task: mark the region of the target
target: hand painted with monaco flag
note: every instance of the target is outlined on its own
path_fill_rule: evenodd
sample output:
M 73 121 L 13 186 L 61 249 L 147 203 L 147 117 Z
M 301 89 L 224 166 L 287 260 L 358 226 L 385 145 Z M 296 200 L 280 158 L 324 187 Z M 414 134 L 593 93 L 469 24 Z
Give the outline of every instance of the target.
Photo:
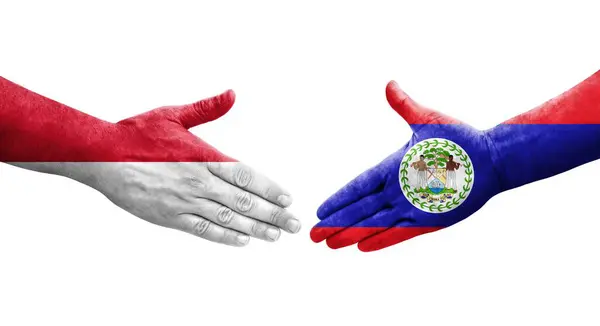
M 326 241 L 328 246 L 335 249 L 357 244 L 360 251 L 373 251 L 385 248 L 417 236 L 451 226 L 474 213 L 496 194 L 532 182 L 552 176 L 600 158 L 600 71 L 575 87 L 537 108 L 509 120 L 489 130 L 481 131 L 443 114 L 419 105 L 404 93 L 394 81 L 388 84 L 386 94 L 389 104 L 412 128 L 413 136 L 406 145 L 376 166 L 360 175 L 324 202 L 317 211 L 320 222 L 311 230 L 311 238 L 316 242 Z
M 234 103 L 235 95 L 231 90 L 218 96 L 187 105 L 162 107 L 116 123 L 103 121 L 29 91 L 0 77 L 0 161 L 27 169 L 69 177 L 96 189 L 121 208 L 149 222 L 184 231 L 208 240 L 234 246 L 246 246 L 251 236 L 268 241 L 277 241 L 282 230 L 297 234 L 301 223 L 285 208 L 291 204 L 291 196 L 277 184 L 243 164 L 223 154 L 191 133 L 187 129 L 216 119 L 227 113 Z

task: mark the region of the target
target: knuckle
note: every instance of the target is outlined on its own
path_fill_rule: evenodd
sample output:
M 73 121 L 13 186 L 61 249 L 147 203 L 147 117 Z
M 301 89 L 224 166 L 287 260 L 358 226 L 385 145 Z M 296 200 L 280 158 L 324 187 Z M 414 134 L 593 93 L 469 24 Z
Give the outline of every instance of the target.
M 270 198 L 273 193 L 273 189 L 270 187 L 266 187 L 262 192 L 263 199 L 264 198 Z
M 230 208 L 223 206 L 221 206 L 217 211 L 217 219 L 219 223 L 223 225 L 227 225 L 230 224 L 233 219 L 234 215 L 234 213 Z
M 253 236 L 258 237 L 263 237 L 267 229 L 267 226 L 262 223 L 255 221 L 254 220 L 250 231 Z
M 252 182 L 254 177 L 252 171 L 248 168 L 239 164 L 235 169 L 234 176 L 234 182 L 237 186 L 242 187 L 248 187 Z
M 205 220 L 200 220 L 194 223 L 193 230 L 194 234 L 195 234 L 201 237 L 205 236 L 210 228 L 211 223 L 209 221 Z
M 206 101 L 203 100 L 203 101 L 196 102 L 191 105 L 192 108 L 195 114 L 198 118 L 204 118 L 207 114 L 207 110 Z
M 274 225 L 278 225 L 281 221 L 283 217 L 284 210 L 282 208 L 278 207 L 274 207 L 271 212 L 269 219 L 270 223 Z
M 236 196 L 235 205 L 238 210 L 242 212 L 247 212 L 251 210 L 252 209 L 254 205 L 254 201 L 251 195 L 247 192 L 239 192 Z
M 222 164 L 219 162 L 208 162 L 206 166 L 207 166 L 208 170 L 216 174 L 220 174 L 222 170 Z
M 212 193 L 214 189 L 214 185 L 213 184 L 210 180 L 209 178 L 200 178 L 196 176 L 191 176 L 187 178 L 187 182 L 194 192 L 197 193 L 207 194 Z
M 197 190 L 204 190 L 208 188 L 208 186 L 205 180 L 203 180 L 195 176 L 189 176 L 187 179 L 188 184 L 194 189 Z

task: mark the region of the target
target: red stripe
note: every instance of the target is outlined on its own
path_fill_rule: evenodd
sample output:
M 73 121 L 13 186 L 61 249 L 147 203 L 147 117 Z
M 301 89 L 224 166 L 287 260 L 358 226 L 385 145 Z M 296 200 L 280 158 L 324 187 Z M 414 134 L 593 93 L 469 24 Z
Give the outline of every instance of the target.
M 30 91 L 0 77 L 0 162 L 230 162 L 235 160 L 223 154 L 191 133 L 185 128 L 213 120 L 228 111 L 234 100 L 234 93 L 229 91 L 219 96 L 189 105 L 174 107 L 164 107 L 115 123 L 110 123 L 96 118 Z
M 358 242 L 358 248 L 362 251 L 368 252 L 377 250 L 394 245 L 420 235 L 436 231 L 444 227 L 393 227 L 389 228 L 385 227 L 351 227 L 347 228 L 341 227 L 316 227 L 311 230 L 311 239 L 316 243 L 328 238 L 328 245 L 335 249 L 347 246 Z
M 576 86 L 557 97 L 532 110 L 504 122 L 506 124 L 600 124 L 600 70 Z
M 378 250 L 394 245 L 420 235 L 440 230 L 443 227 L 393 227 L 377 235 L 360 242 L 358 245 L 359 250 L 366 252 Z
M 342 227 L 314 227 L 311 229 L 310 236 L 312 240 L 312 241 L 318 243 L 339 232 L 347 228 Z
M 327 245 L 333 249 L 337 249 L 352 245 L 358 243 L 362 240 L 372 235 L 385 231 L 388 228 L 384 227 L 351 227 L 339 232 L 332 236 L 327 239 Z

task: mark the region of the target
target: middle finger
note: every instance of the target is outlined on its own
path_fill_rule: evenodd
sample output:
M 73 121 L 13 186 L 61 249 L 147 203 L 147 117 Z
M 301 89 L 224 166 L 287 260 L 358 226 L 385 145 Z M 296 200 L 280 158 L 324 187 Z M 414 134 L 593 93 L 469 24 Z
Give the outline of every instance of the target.
M 300 230 L 301 224 L 289 211 L 277 205 L 271 203 L 260 197 L 232 185 L 218 178 L 214 178 L 214 191 L 209 199 L 213 200 L 220 203 L 245 216 L 273 225 L 277 226 L 291 233 L 296 233 Z
M 270 225 L 249 217 L 244 216 L 221 204 L 207 199 L 202 198 L 189 209 L 196 214 L 200 215 L 213 222 L 224 227 L 235 230 L 260 239 L 272 242 L 278 240 L 281 233 L 280 229 L 274 226 Z

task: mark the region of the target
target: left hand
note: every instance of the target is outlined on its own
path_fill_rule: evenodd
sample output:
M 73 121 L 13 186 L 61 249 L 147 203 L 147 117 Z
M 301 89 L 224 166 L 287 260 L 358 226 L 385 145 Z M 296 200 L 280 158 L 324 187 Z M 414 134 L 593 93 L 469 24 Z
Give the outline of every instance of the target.
M 396 244 L 416 236 L 438 230 L 454 224 L 470 216 L 502 189 L 490 153 L 490 142 L 485 131 L 479 131 L 457 120 L 417 104 L 400 89 L 394 81 L 387 85 L 386 94 L 389 104 L 410 124 L 414 134 L 406 145 L 374 167 L 361 174 L 324 202 L 316 213 L 321 221 L 311 230 L 311 238 L 316 242 L 326 241 L 328 246 L 335 249 L 358 243 L 360 251 L 374 251 Z M 455 161 L 460 160 L 464 168 L 456 172 L 457 193 L 450 193 L 444 167 L 437 170 L 435 161 L 443 162 L 443 155 L 453 155 Z M 426 155 L 431 162 L 428 166 L 428 198 L 422 193 L 417 193 L 418 173 L 407 168 L 422 155 Z M 442 192 L 436 193 L 440 189 L 436 186 L 436 178 L 444 184 Z

